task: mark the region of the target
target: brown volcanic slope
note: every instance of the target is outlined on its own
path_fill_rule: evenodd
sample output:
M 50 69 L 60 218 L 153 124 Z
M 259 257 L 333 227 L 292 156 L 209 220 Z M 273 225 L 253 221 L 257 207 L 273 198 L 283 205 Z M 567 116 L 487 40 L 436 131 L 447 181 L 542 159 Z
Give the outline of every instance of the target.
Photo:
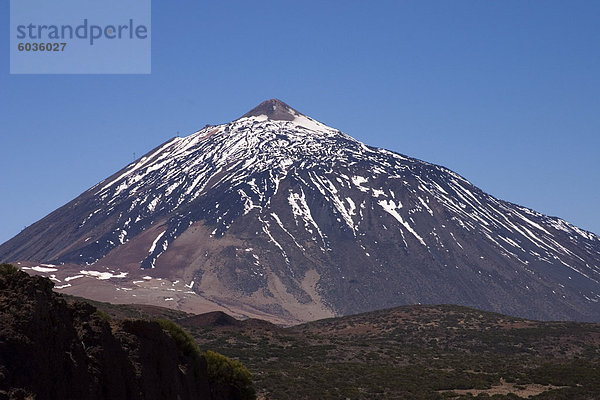
M 173 138 L 92 188 L 0 246 L 0 260 L 18 262 L 23 267 L 55 279 L 57 290 L 100 300 L 163 305 L 195 313 L 218 310 L 237 316 L 256 317 L 287 324 L 407 304 L 458 304 L 530 318 L 600 321 L 600 238 L 558 219 L 492 197 L 448 169 L 367 145 L 302 114 L 278 100 L 268 100 L 234 122 L 208 127 L 184 138 Z

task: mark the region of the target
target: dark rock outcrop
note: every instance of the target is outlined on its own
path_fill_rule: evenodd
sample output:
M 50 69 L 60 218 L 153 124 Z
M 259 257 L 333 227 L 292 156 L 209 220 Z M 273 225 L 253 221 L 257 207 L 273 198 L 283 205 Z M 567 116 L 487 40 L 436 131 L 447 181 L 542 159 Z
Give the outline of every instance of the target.
M 207 372 L 206 360 L 202 357 L 199 362 L 184 354 L 174 339 L 155 322 L 139 320 L 113 320 L 89 304 L 81 302 L 68 303 L 59 295 L 52 291 L 53 283 L 45 278 L 28 275 L 7 264 L 0 266 L 0 399 L 146 399 L 207 399 L 236 398 L 232 387 L 211 387 Z

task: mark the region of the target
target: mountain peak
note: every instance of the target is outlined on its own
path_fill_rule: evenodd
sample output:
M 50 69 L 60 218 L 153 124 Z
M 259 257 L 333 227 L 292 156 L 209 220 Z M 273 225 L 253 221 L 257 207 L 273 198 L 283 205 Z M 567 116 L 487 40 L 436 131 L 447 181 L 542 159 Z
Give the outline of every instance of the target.
M 293 121 L 298 115 L 303 115 L 279 99 L 270 99 L 265 101 L 264 101 L 241 117 L 241 118 L 264 115 L 271 120 L 276 120 Z
M 23 269 L 50 275 L 66 293 L 88 293 L 98 300 L 129 302 L 150 295 L 153 303 L 195 311 L 229 310 L 237 316 L 268 318 L 274 322 L 286 324 L 407 304 L 460 304 L 537 319 L 600 321 L 600 237 L 557 219 L 493 197 L 446 168 L 364 144 L 337 130 L 298 112 L 274 98 L 262 103 L 236 121 L 204 128 L 188 136 L 167 141 L 0 246 L 0 261 L 20 262 Z

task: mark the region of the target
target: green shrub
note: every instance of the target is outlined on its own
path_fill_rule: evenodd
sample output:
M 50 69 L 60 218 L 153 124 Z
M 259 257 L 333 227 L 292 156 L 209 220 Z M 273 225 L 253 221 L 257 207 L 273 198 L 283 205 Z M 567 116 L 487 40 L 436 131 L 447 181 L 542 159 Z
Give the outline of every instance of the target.
M 108 322 L 112 321 L 110 315 L 105 312 L 98 309 L 94 312 L 94 316 L 95 315 Z
M 241 362 L 234 360 L 212 351 L 208 351 L 203 354 L 193 336 L 173 321 L 162 319 L 155 320 L 173 338 L 184 355 L 192 358 L 195 372 L 198 377 L 200 373 L 200 367 L 203 357 L 206 358 L 209 382 L 221 384 L 230 385 L 237 389 L 240 395 L 240 400 L 254 400 L 256 397 L 251 374 Z
M 200 349 L 194 338 L 180 326 L 172 321 L 164 319 L 156 319 L 155 321 L 160 324 L 163 330 L 167 331 L 177 344 L 182 353 L 192 359 L 194 370 L 198 377 L 200 374 L 200 366 L 202 362 L 202 354 Z
M 208 350 L 204 354 L 207 361 L 209 380 L 212 382 L 231 385 L 238 389 L 242 400 L 252 400 L 256 398 L 256 394 L 253 386 L 251 374 L 243 364 L 237 360 L 233 360 L 216 352 Z
M 21 269 L 11 264 L 2 263 L 4 264 L 0 264 L 0 276 L 5 277 L 11 276 L 17 273 Z

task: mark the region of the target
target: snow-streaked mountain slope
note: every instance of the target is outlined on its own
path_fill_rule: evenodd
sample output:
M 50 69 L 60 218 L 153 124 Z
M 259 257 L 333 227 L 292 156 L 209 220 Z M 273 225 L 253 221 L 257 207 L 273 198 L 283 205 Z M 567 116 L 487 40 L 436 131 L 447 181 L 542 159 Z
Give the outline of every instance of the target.
M 91 270 L 110 266 L 115 273 L 148 269 L 156 276 L 184 280 L 194 292 L 219 304 L 240 304 L 284 318 L 300 321 L 333 314 L 345 314 L 410 303 L 456 303 L 530 318 L 553 319 L 600 320 L 600 238 L 566 222 L 489 196 L 450 170 L 386 150 L 370 147 L 343 133 L 303 115 L 278 100 L 268 100 L 232 123 L 207 127 L 187 137 L 171 139 L 0 246 L 0 259 L 75 264 Z

